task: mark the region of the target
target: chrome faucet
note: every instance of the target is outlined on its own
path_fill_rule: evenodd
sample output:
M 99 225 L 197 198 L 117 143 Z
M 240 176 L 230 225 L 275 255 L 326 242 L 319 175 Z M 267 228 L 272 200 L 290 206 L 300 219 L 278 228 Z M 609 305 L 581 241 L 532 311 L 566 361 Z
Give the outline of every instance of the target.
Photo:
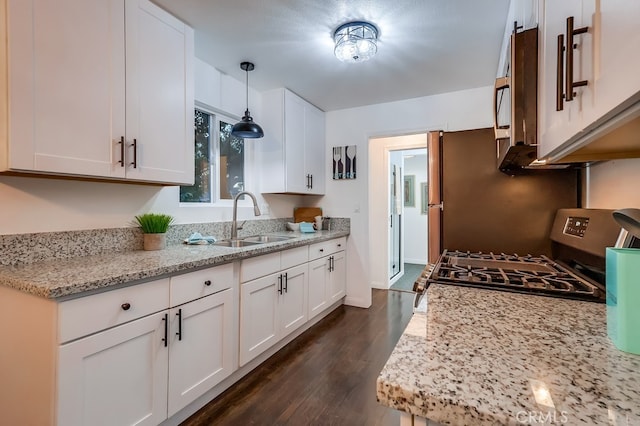
M 260 209 L 259 209 L 256 198 L 252 193 L 245 191 L 241 191 L 234 197 L 233 204 L 233 215 L 231 229 L 231 240 L 237 239 L 237 233 L 238 229 L 242 229 L 242 225 L 238 228 L 237 221 L 237 206 L 238 200 L 241 195 L 248 195 L 252 199 L 254 207 L 254 212 L 255 216 L 261 215 Z

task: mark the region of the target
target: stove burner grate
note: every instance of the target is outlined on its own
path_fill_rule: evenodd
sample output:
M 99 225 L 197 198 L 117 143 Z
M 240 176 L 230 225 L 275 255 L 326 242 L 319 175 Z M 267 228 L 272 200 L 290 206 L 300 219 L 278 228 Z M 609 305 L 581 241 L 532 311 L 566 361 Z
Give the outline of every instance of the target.
M 578 276 L 555 262 L 544 256 L 535 257 L 530 255 L 524 256 L 506 254 L 457 252 L 445 251 L 430 277 L 431 282 L 473 286 L 502 290 L 531 293 L 586 300 L 604 301 L 604 293 L 599 287 Z

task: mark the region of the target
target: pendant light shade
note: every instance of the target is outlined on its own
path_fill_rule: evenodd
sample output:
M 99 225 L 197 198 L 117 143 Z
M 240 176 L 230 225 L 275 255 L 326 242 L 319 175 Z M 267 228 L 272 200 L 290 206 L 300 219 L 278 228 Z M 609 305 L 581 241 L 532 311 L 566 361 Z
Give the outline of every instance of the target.
M 244 115 L 240 121 L 234 125 L 231 131 L 232 135 L 242 138 L 263 138 L 264 133 L 261 127 L 253 121 L 248 108 L 248 72 L 254 70 L 255 67 L 253 63 L 249 62 L 242 62 L 240 65 L 241 69 L 246 72 L 246 104 L 247 106 Z

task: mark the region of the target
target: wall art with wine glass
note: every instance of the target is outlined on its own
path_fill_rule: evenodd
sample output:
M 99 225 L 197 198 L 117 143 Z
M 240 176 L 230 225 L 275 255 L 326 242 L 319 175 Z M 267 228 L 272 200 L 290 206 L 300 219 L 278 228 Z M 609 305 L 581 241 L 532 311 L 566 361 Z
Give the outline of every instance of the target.
M 334 180 L 352 179 L 356 179 L 356 145 L 351 145 L 347 146 L 343 146 L 333 147 L 332 175 Z

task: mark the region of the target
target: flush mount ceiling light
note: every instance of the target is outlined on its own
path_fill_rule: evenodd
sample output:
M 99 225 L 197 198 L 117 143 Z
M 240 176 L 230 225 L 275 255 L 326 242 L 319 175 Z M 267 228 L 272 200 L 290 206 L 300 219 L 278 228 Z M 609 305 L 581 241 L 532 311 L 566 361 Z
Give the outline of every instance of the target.
M 242 138 L 263 138 L 264 133 L 261 127 L 253 121 L 248 108 L 248 93 L 249 89 L 248 82 L 248 72 L 254 70 L 255 67 L 253 63 L 249 62 L 242 62 L 240 65 L 241 69 L 246 72 L 246 108 L 245 113 L 240 122 L 236 123 L 231 130 L 232 135 Z
M 378 29 L 373 24 L 362 21 L 354 21 L 339 26 L 335 31 L 333 36 L 335 44 L 334 54 L 340 60 L 344 62 L 362 62 L 368 60 L 376 54 L 377 50 Z

